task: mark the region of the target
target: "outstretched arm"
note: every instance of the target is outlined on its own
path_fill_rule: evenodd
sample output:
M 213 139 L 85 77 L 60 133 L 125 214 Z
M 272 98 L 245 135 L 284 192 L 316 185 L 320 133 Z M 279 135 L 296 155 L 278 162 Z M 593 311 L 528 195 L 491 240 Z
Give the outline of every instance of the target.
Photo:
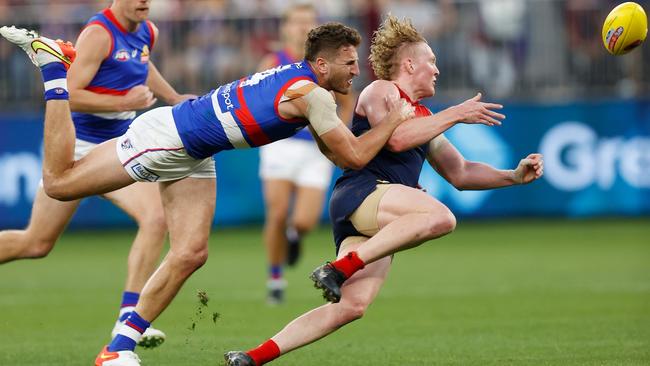
M 481 101 L 482 97 L 480 93 L 474 97 L 460 104 L 451 107 L 430 116 L 413 118 L 401 124 L 393 133 L 387 144 L 389 150 L 395 152 L 402 152 L 424 144 L 458 123 L 476 123 L 490 125 L 500 125 L 499 120 L 506 117 L 501 114 L 493 111 L 493 109 L 502 109 L 501 105 Z M 377 80 L 365 89 L 360 96 L 357 111 L 361 115 L 367 116 L 370 123 L 373 127 L 379 124 L 387 112 L 386 106 L 383 100 L 385 96 L 399 98 L 399 91 L 394 83 L 384 80 Z
M 501 170 L 484 163 L 467 161 L 453 145 L 442 135 L 430 142 L 427 159 L 433 168 L 456 188 L 460 190 L 484 190 L 520 184 L 527 184 L 541 177 L 543 173 L 543 158 L 541 154 L 531 154 L 520 161 L 516 169 L 512 170 Z

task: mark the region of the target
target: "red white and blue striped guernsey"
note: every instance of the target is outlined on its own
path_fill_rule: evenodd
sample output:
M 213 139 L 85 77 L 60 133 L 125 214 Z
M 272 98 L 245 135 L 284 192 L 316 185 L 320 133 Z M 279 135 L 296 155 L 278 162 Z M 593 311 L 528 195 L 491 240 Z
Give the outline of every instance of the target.
M 90 18 L 86 26 L 93 25 L 98 25 L 104 28 L 109 34 L 111 38 L 111 46 L 110 51 L 86 89 L 99 94 L 124 95 L 135 86 L 145 84 L 148 74 L 149 56 L 155 42 L 152 24 L 148 21 L 142 21 L 135 32 L 129 32 L 119 23 L 110 9 L 106 9 Z M 78 139 L 94 143 L 100 143 L 124 134 L 136 115 L 136 111 L 127 111 L 123 112 L 95 113 L 71 113 Z
M 309 123 L 306 119 L 284 119 L 279 115 L 278 106 L 285 91 L 296 82 L 304 80 L 316 83 L 317 79 L 306 60 L 257 73 L 222 86 L 197 99 L 186 101 L 173 107 L 172 111 L 177 130 L 188 155 L 196 159 L 203 159 L 223 150 L 238 148 L 258 147 L 294 135 Z

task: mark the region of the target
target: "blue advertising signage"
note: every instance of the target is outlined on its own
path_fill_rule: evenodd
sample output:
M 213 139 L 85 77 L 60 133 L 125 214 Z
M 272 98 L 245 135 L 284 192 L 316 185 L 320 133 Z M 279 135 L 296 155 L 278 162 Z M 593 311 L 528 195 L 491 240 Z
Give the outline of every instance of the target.
M 419 180 L 426 191 L 446 204 L 460 217 L 545 216 L 650 215 L 650 103 L 637 101 L 620 101 L 603 103 L 576 103 L 561 105 L 520 104 L 506 106 L 504 113 L 507 117 L 502 126 L 457 125 L 444 134 L 468 160 L 480 161 L 505 169 L 514 168 L 520 159 L 533 152 L 543 153 L 545 160 L 545 173 L 542 179 L 529 185 L 486 191 L 457 191 L 426 165 Z M 42 115 L 19 115 L 15 116 L 0 116 L 0 229 L 24 227 L 28 222 L 32 203 L 40 182 L 42 155 Z M 258 172 L 258 151 L 253 149 L 220 153 L 216 157 L 218 189 L 215 224 L 226 225 L 259 222 L 263 219 L 263 202 Z M 132 224 L 131 219 L 107 201 L 95 196 L 83 201 L 71 223 L 72 227 L 108 227 Z

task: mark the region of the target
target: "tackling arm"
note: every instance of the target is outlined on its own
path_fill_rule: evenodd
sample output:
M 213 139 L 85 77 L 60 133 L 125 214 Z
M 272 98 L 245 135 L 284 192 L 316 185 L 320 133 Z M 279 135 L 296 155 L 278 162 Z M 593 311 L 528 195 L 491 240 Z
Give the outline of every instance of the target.
M 335 156 L 334 160 L 336 164 L 342 167 L 354 169 L 362 169 L 381 150 L 397 126 L 406 119 L 412 117 L 414 108 L 403 100 L 392 101 L 389 112 L 378 127 L 373 129 L 359 137 L 354 136 L 350 130 L 341 122 L 336 113 L 336 105 L 330 93 L 319 87 L 306 94 L 302 99 L 307 103 L 305 115 L 310 121 L 311 126 L 328 150 Z

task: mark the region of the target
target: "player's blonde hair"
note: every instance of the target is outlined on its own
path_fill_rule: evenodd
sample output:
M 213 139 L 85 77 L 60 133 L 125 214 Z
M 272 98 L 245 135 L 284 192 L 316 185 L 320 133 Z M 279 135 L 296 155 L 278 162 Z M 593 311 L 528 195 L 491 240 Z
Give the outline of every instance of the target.
M 401 20 L 394 16 L 389 14 L 380 26 L 379 29 L 374 32 L 371 44 L 369 60 L 376 76 L 380 79 L 390 80 L 397 70 L 399 66 L 397 62 L 399 54 L 410 45 L 422 42 L 427 42 L 425 38 L 417 31 L 409 19 L 405 18 Z

